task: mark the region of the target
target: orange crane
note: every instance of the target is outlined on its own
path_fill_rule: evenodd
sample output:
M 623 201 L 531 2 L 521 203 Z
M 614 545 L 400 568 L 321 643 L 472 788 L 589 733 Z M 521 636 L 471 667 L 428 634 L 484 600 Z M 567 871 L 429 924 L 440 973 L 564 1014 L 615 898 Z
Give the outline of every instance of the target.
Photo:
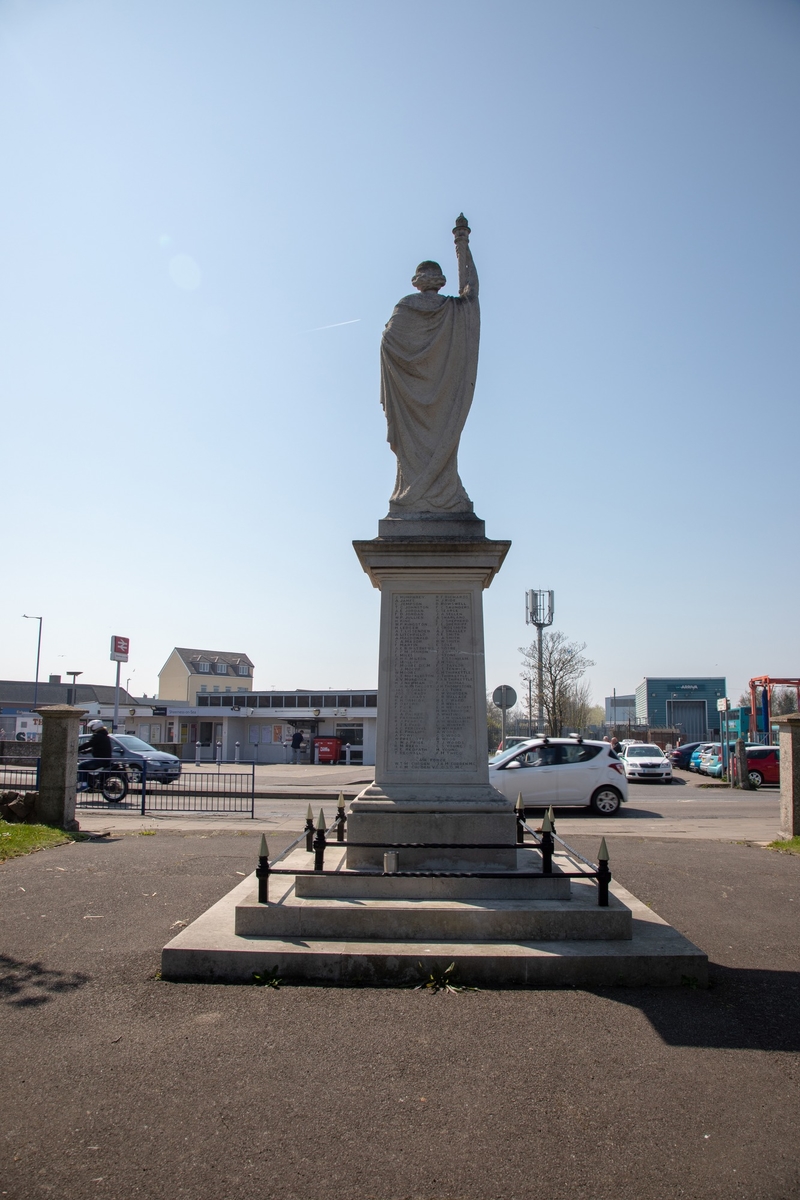
M 770 727 L 772 700 L 772 689 L 776 686 L 790 686 L 795 688 L 797 699 L 797 707 L 800 712 L 800 679 L 794 678 L 775 678 L 766 676 L 752 678 L 749 682 L 751 725 L 750 732 L 752 736 L 756 734 L 758 728 L 757 715 L 758 708 L 757 697 L 757 688 L 761 687 L 765 690 L 767 697 L 765 728 L 764 732 L 768 739 L 771 735 Z

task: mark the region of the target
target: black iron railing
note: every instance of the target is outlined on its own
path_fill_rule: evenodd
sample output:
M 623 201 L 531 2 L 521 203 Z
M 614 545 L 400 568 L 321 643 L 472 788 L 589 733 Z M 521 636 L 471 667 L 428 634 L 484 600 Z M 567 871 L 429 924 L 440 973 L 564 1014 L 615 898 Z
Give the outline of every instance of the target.
M 525 822 L 523 809 L 517 808 L 517 834 L 515 843 L 365 842 L 344 841 L 346 816 L 341 796 L 336 818 L 327 829 L 322 809 L 315 826 L 310 806 L 304 831 L 274 861 L 270 863 L 266 838 L 262 835 L 257 871 L 259 903 L 268 903 L 268 881 L 270 875 L 341 875 L 340 870 L 325 870 L 324 859 L 330 834 L 335 833 L 337 843 L 360 849 L 381 849 L 385 852 L 405 850 L 518 850 L 521 846 L 539 850 L 543 866 L 537 871 L 499 870 L 362 870 L 348 868 L 347 876 L 418 878 L 533 879 L 553 877 L 553 856 L 556 842 L 563 847 L 565 855 L 583 867 L 572 871 L 558 868 L 558 878 L 595 880 L 597 885 L 598 907 L 608 907 L 611 875 L 605 838 L 601 841 L 597 863 L 592 863 L 556 835 L 551 809 L 545 816 L 540 830 L 534 830 Z M 304 839 L 307 852 L 315 854 L 313 868 L 282 868 L 277 865 Z M 524 841 L 527 833 L 532 841 Z

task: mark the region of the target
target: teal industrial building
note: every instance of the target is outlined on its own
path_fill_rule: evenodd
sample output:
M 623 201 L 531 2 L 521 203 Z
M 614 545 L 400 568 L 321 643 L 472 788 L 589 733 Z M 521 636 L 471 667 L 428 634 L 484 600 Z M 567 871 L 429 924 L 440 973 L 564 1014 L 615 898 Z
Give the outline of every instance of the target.
M 645 677 L 636 689 L 636 721 L 649 727 L 675 729 L 682 742 L 716 740 L 720 735 L 720 716 L 716 702 L 726 697 L 726 679 L 722 677 Z

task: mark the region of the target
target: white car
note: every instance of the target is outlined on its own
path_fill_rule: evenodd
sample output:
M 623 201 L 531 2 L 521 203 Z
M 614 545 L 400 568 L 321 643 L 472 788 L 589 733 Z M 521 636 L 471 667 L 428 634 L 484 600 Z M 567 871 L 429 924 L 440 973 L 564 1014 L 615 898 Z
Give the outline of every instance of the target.
M 572 806 L 588 806 L 601 815 L 614 815 L 628 798 L 624 767 L 609 743 L 572 738 L 539 738 L 529 739 L 494 758 L 489 765 L 489 780 L 508 800 L 515 802 L 521 793 L 525 807 Z
M 622 760 L 627 780 L 655 779 L 669 785 L 672 781 L 672 763 L 658 745 L 644 744 L 634 744 L 624 746 Z

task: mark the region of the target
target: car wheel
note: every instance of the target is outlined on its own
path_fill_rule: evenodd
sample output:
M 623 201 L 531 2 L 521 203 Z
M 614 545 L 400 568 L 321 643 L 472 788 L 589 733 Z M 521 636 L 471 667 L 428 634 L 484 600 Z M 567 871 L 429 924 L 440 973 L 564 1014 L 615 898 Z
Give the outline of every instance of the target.
M 591 798 L 590 805 L 592 811 L 599 815 L 607 816 L 616 814 L 619 810 L 621 802 L 620 795 L 615 788 L 608 786 L 597 789 Z
M 750 770 L 748 773 L 749 779 L 752 785 L 756 788 L 761 787 L 764 781 L 763 776 L 758 770 Z

